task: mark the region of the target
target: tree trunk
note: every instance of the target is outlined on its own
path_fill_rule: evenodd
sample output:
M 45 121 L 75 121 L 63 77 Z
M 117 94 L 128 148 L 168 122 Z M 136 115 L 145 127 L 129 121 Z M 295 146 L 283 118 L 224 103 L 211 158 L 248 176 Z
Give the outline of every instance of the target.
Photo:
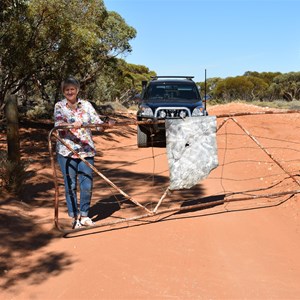
M 288 92 L 284 92 L 283 94 L 283 98 L 287 101 L 289 101 L 289 102 L 293 100 L 293 96 L 292 93 Z
M 5 112 L 7 123 L 7 137 L 8 155 L 8 159 L 12 162 L 16 162 L 17 164 L 20 160 L 20 150 L 19 131 L 18 114 L 17 99 L 15 95 L 8 95 L 5 107 Z

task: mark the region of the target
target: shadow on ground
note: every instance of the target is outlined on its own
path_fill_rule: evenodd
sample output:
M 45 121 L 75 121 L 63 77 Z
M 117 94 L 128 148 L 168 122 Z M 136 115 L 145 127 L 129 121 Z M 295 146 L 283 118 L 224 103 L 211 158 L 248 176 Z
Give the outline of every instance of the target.
M 0 236 L 0 251 L 1 255 L 0 262 L 0 289 L 12 289 L 19 281 L 26 280 L 31 284 L 39 284 L 51 276 L 57 275 L 69 267 L 73 262 L 69 255 L 63 252 L 47 252 L 45 248 L 56 236 L 54 232 L 44 232 L 42 228 L 36 222 L 36 220 L 29 215 L 31 208 L 26 206 L 26 209 L 20 208 L 21 204 L 18 204 L 16 203 L 0 207 L 0 223 L 6 225 L 1 227 Z

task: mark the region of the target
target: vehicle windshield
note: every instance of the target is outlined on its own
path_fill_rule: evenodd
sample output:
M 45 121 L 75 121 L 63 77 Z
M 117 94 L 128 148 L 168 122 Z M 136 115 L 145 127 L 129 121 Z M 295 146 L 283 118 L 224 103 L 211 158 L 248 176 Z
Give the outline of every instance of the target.
M 154 102 L 165 102 L 173 101 L 184 102 L 196 102 L 200 100 L 199 92 L 196 85 L 186 84 L 156 84 L 154 85 L 150 85 L 147 91 L 146 91 L 144 99 L 150 100 Z

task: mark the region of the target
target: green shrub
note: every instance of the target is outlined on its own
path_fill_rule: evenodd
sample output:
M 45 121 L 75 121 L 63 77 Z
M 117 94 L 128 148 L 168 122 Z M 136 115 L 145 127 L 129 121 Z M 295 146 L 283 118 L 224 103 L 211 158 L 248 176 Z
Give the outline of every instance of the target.
M 275 100 L 273 101 L 256 101 L 250 102 L 253 104 L 259 106 L 273 108 L 288 109 L 292 110 L 296 110 L 300 109 L 300 101 L 298 100 L 294 100 L 289 102 L 284 100 Z
M 26 117 L 32 120 L 41 119 L 52 119 L 54 107 L 52 103 L 47 103 L 49 102 L 40 99 L 36 99 L 34 102 L 34 103 L 30 108 L 26 109 L 25 113 L 25 117 Z

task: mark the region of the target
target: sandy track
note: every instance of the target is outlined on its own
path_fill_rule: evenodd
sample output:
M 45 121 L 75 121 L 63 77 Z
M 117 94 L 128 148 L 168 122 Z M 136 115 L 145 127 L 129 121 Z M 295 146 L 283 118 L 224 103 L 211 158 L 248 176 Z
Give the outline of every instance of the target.
M 124 227 L 108 227 L 101 230 L 89 231 L 78 237 L 61 238 L 53 228 L 53 186 L 51 180 L 51 171 L 46 146 L 46 129 L 38 131 L 40 135 L 30 129 L 24 129 L 23 143 L 31 143 L 30 153 L 24 151 L 24 156 L 33 158 L 31 168 L 35 173 L 28 186 L 22 202 L 11 200 L 1 205 L 0 216 L 6 226 L 1 228 L 1 299 L 300 299 L 300 212 L 299 195 L 288 195 L 272 199 L 266 198 L 230 203 L 199 210 L 169 215 L 157 222 L 127 222 Z M 264 189 L 246 194 L 268 194 L 299 189 L 298 185 L 233 122 L 229 120 L 218 133 L 219 167 L 204 181 L 191 190 L 175 192 L 166 199 L 166 207 L 187 203 L 200 202 L 204 199 L 212 200 L 213 196 L 231 192 L 242 192 L 255 189 Z M 94 136 L 101 147 L 102 155 L 97 157 L 96 165 L 122 188 L 146 205 L 154 205 L 168 183 L 168 171 L 164 148 L 136 149 L 136 139 L 134 127 L 108 131 L 105 136 Z M 299 132 L 300 118 L 298 114 L 286 115 L 267 115 L 236 117 L 237 121 L 251 133 L 278 161 L 285 169 L 299 180 L 300 148 Z M 116 204 L 116 200 L 104 183 L 96 178 L 93 199 L 93 217 L 98 223 L 140 213 L 131 203 L 123 202 L 121 210 Z M 212 107 L 209 114 L 216 114 L 264 109 L 240 104 Z M 60 211 L 61 223 L 68 226 L 63 205 Z

